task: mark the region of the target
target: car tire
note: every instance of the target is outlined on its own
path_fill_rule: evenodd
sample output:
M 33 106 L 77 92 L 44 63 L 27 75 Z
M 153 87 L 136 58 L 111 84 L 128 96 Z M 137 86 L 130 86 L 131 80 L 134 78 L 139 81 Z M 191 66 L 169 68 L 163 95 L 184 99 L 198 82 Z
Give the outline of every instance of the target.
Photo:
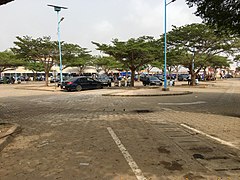
M 76 88 L 77 91 L 81 91 L 82 90 L 82 86 L 81 85 L 77 85 Z

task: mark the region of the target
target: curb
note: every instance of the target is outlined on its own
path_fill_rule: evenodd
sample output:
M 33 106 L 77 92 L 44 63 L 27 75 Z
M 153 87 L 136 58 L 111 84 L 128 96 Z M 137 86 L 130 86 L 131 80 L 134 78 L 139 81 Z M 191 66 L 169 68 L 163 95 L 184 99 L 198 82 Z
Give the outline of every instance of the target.
M 127 94 L 118 94 L 120 95 L 116 94 L 102 94 L 102 96 L 114 96 L 127 97 L 131 97 L 146 96 L 170 96 L 185 95 L 191 94 L 194 92 L 187 91 L 186 92 L 182 92 L 176 93 L 178 92 L 174 93 L 162 94 L 131 94 L 133 95 Z
M 30 90 L 43 91 L 56 92 L 61 91 L 59 90 L 55 89 L 57 90 L 53 89 L 47 89 L 33 88 L 18 88 L 20 87 L 14 89 Z
M 22 129 L 21 129 L 20 125 L 16 124 L 6 123 L 1 123 L 4 124 L 9 124 L 13 126 L 4 134 L 0 136 L 0 152 L 13 140 L 15 135 L 21 132 Z

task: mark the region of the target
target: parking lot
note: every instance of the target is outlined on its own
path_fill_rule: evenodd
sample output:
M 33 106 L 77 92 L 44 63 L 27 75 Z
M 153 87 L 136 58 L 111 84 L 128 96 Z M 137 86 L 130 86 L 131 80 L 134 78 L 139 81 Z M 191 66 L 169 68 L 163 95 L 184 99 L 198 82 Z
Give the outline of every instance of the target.
M 24 130 L 1 152 L 0 171 L 0 179 L 100 179 L 127 180 L 136 179 L 140 180 L 147 179 L 156 180 L 163 179 L 240 179 L 240 133 L 239 108 L 240 104 L 239 79 L 230 81 L 222 81 L 212 86 L 205 88 L 195 88 L 189 89 L 194 93 L 181 96 L 141 96 L 137 97 L 125 96 L 101 96 L 107 93 L 129 93 L 128 89 L 113 89 L 109 88 L 97 90 L 74 92 L 27 90 L 23 88 L 19 89 L 19 85 L 0 85 L 0 121 L 5 122 L 18 123 Z M 187 87 L 175 87 L 174 91 L 184 91 Z

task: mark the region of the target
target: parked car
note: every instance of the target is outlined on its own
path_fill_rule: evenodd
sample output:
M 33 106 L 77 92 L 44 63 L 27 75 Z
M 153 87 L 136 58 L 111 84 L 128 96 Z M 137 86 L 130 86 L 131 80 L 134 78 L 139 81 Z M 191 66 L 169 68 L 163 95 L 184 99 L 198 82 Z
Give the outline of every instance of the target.
M 178 81 L 188 81 L 189 77 L 189 74 L 179 74 L 178 77 Z
M 80 91 L 86 89 L 99 89 L 103 88 L 102 84 L 101 82 L 90 77 L 82 76 L 78 76 L 80 77 L 74 77 L 66 81 L 62 82 L 61 86 L 61 90 L 62 89 L 69 91 L 75 90 Z
M 60 78 L 58 77 L 54 78 L 52 78 L 50 79 L 50 83 L 55 83 L 56 81 L 56 83 L 60 82 Z
M 167 75 L 167 79 L 170 79 L 175 80 L 176 78 L 176 74 L 172 74 L 170 75 L 171 74 Z
M 164 75 L 160 74 L 155 74 L 157 75 L 153 75 L 159 79 L 159 80 L 164 81 Z
M 162 86 L 162 81 L 157 78 L 158 77 L 153 76 L 149 76 L 145 78 L 142 80 L 142 82 L 144 86 L 149 85 L 155 85 Z
M 230 74 L 226 74 L 225 76 L 224 74 L 224 78 L 232 78 L 234 77 Z
M 101 82 L 102 86 L 106 86 L 111 87 L 111 79 L 107 76 L 101 75 L 96 78 L 96 79 Z
M 13 83 L 11 77 L 4 76 L 0 78 L 0 84 L 8 84 Z

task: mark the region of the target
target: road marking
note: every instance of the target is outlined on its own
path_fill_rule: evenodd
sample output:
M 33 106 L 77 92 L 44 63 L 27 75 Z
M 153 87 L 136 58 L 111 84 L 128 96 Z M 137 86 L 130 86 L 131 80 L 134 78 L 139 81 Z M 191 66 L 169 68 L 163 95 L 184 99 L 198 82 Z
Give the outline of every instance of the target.
M 237 149 L 240 150 L 240 148 L 230 142 L 225 141 L 221 139 L 207 134 L 201 131 L 191 127 L 185 124 L 181 124 L 181 126 L 182 126 L 193 131 L 205 136 L 215 140 L 221 143 L 221 144 L 229 146 Z
M 138 180 L 147 180 L 144 176 L 142 172 L 139 168 L 135 161 L 134 161 L 132 157 L 121 142 L 120 140 L 114 132 L 111 127 L 108 127 L 107 129 L 115 142 L 118 147 L 122 153 L 124 157 L 128 163 L 135 175 Z
M 157 103 L 160 105 L 192 105 L 203 104 L 207 103 L 204 101 L 199 101 L 195 102 L 183 103 Z

